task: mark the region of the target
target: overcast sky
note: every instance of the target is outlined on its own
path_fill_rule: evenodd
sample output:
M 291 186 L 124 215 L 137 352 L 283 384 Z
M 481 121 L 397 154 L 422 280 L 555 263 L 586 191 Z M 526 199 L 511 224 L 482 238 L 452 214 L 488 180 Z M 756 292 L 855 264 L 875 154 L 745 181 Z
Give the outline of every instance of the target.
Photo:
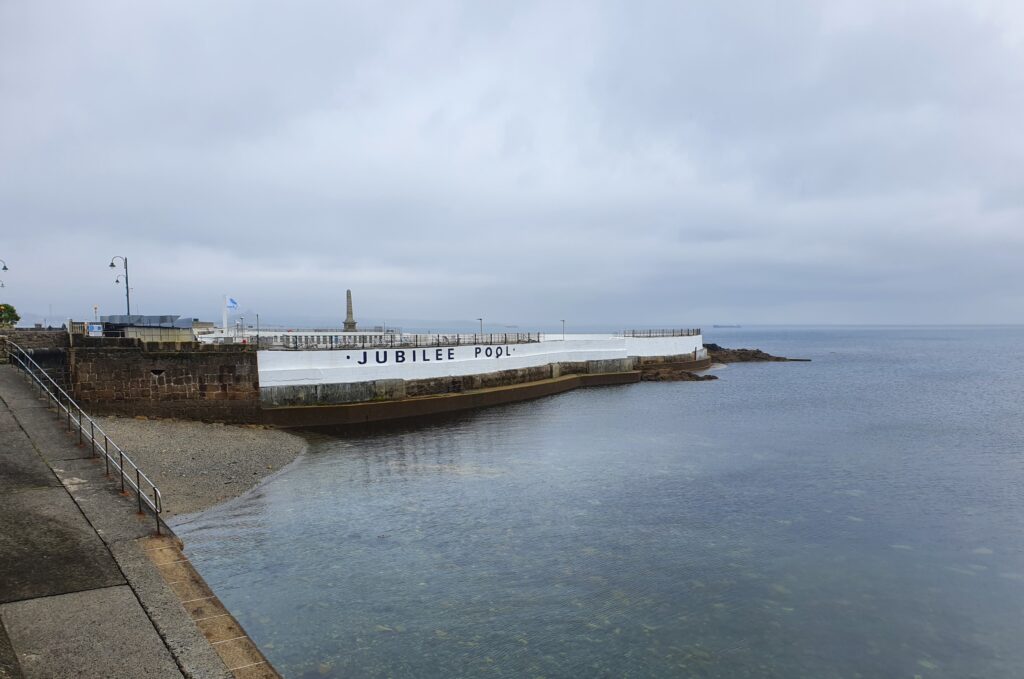
M 124 312 L 124 294 L 107 265 L 114 254 L 129 257 L 133 311 L 218 318 L 224 293 L 267 323 L 341 323 L 345 288 L 353 288 L 359 319 L 486 319 L 489 324 L 555 325 L 562 317 L 581 325 L 736 323 L 1020 323 L 1024 315 L 1024 5 L 1018 2 L 763 2 L 227 2 L 63 2 L 0 0 L 0 256 L 9 266 L 0 295 L 31 320 Z

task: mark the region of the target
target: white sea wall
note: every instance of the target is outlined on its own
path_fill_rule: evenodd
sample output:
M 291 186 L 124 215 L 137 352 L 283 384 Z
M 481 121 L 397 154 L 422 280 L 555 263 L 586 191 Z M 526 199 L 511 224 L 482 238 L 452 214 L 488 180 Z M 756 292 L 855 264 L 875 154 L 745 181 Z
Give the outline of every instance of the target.
M 502 345 L 471 345 L 423 348 L 399 348 L 319 350 L 307 351 L 258 351 L 259 378 L 261 387 L 354 383 L 391 379 L 411 380 L 490 373 L 499 371 L 542 366 L 553 363 L 621 359 L 637 356 L 663 356 L 693 354 L 703 357 L 702 336 L 639 338 L 605 335 L 566 335 L 564 340 L 557 333 L 540 342 Z

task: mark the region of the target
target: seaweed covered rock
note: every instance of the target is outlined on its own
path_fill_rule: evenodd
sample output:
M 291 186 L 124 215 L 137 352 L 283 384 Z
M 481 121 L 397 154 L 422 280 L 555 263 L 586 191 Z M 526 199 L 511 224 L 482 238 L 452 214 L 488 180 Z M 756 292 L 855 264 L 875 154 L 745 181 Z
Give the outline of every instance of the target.
M 774 356 L 758 349 L 749 349 L 745 348 L 735 349 L 724 348 L 714 343 L 708 343 L 704 345 L 712 361 L 720 363 L 755 362 L 769 361 L 774 362 L 797 361 L 806 361 L 810 359 L 793 359 L 784 357 Z
M 642 371 L 641 381 L 705 381 L 718 379 L 716 375 L 701 374 L 671 366 L 667 366 L 656 368 L 649 368 Z

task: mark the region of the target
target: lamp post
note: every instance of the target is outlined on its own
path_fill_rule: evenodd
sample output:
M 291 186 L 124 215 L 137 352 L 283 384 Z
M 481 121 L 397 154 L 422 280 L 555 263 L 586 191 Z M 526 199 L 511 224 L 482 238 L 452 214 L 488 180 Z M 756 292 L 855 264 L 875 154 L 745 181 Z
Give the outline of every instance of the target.
M 118 259 L 122 259 L 124 271 L 124 279 L 126 299 L 126 305 L 127 315 L 131 316 L 130 307 L 130 297 L 128 273 L 128 267 L 127 258 L 122 256 L 114 256 L 109 264 L 109 268 L 116 269 L 115 260 Z M 115 283 L 119 282 L 120 275 L 115 279 Z
M 0 264 L 2 264 L 2 269 L 0 269 L 0 270 L 4 271 L 8 271 L 8 268 L 5 261 L 1 259 L 0 260 Z
M 562 329 L 562 339 L 564 342 L 565 338 L 565 319 L 561 319 Z
M 483 332 L 483 320 L 484 319 L 480 318 L 475 319 L 478 320 L 480 324 L 480 334 L 482 338 Z

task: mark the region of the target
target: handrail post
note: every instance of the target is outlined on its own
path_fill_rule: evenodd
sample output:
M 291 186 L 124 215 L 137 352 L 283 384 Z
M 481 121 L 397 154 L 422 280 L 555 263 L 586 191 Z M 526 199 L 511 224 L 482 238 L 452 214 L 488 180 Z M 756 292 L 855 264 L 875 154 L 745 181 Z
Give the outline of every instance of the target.
M 137 466 L 136 469 L 136 491 L 138 506 L 138 513 L 141 514 L 143 513 L 142 506 L 142 492 L 140 478 L 140 472 Z
M 120 479 L 121 493 L 124 494 L 125 492 L 125 476 L 123 462 L 123 451 L 119 450 L 119 467 Z
M 82 417 L 82 412 L 79 407 L 78 414 L 78 446 L 82 446 L 83 442 L 82 437 L 83 432 Z

